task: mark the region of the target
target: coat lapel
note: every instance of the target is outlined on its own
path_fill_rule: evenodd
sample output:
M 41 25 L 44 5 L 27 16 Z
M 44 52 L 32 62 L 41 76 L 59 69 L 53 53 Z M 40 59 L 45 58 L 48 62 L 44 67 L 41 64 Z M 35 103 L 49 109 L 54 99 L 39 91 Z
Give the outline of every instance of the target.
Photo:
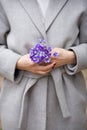
M 42 35 L 45 39 L 46 37 L 46 32 L 44 23 L 42 14 L 39 7 L 37 0 L 19 0 L 21 5 L 24 9 L 27 14 L 30 18 L 38 30 Z
M 55 19 L 61 11 L 66 4 L 68 0 L 50 0 L 46 15 L 45 20 L 45 25 L 44 25 L 42 13 L 41 12 L 39 6 L 37 2 L 37 0 L 19 0 L 21 5 L 24 9 L 28 16 L 29 16 L 36 27 L 45 39 L 46 39 L 46 32 L 49 28 Z
M 48 29 L 51 25 L 55 19 L 59 14 L 68 1 L 69 0 L 50 0 L 50 2 L 47 10 L 46 17 L 46 24 L 45 22 L 46 32 Z

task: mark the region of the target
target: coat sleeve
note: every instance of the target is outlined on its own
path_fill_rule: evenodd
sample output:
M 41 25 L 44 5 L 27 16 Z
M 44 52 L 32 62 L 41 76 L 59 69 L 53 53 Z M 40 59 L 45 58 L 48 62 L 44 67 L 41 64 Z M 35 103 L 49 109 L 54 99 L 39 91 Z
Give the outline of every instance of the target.
M 9 49 L 8 48 L 6 41 L 6 35 L 10 30 L 10 28 L 8 20 L 6 16 L 3 8 L 0 2 L 0 74 L 4 77 L 13 82 L 15 81 L 17 82 L 21 80 L 19 80 L 21 77 L 21 73 L 20 71 L 16 69 L 16 64 L 18 60 L 21 56 L 21 55 L 16 53 Z
M 73 75 L 78 72 L 82 70 L 87 68 L 87 7 L 86 8 L 84 12 L 81 17 L 79 29 L 79 45 L 72 47 L 68 48 L 73 51 L 74 51 L 74 52 L 76 55 L 77 62 L 76 65 L 66 65 L 65 68 L 66 72 L 70 75 Z M 85 0 L 86 2 L 86 4 L 85 3 L 84 1 L 84 3 L 85 5 L 84 6 L 86 5 L 86 6 L 87 6 L 87 5 L 87 1 Z

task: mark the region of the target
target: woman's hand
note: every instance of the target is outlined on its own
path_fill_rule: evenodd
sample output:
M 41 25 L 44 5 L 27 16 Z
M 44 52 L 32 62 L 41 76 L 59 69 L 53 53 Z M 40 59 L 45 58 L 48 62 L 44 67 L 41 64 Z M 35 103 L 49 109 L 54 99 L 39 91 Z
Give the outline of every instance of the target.
M 74 52 L 72 51 L 60 48 L 54 48 L 51 53 L 54 54 L 52 53 L 56 52 L 60 55 L 57 57 L 53 57 L 51 58 L 51 62 L 56 62 L 55 68 L 56 67 L 60 67 L 67 64 L 75 64 L 76 62 L 76 56 Z
M 45 75 L 49 73 L 51 71 L 55 64 L 55 61 L 52 61 L 52 63 L 48 64 L 41 65 L 37 64 L 32 61 L 31 60 L 29 56 L 29 54 L 25 54 L 27 55 L 22 56 L 18 61 L 16 65 L 17 70 L 18 69 L 27 71 L 38 74 Z

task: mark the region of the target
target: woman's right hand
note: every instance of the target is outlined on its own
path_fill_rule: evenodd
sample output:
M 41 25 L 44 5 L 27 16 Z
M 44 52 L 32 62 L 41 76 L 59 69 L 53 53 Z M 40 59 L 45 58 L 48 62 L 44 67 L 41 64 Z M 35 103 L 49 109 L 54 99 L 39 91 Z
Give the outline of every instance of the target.
M 29 56 L 29 54 L 27 54 L 23 56 L 17 61 L 16 68 L 18 69 L 27 71 L 38 74 L 45 75 L 49 73 L 51 71 L 55 64 L 55 62 L 53 62 L 49 64 L 41 65 L 37 64 L 32 61 L 31 60 Z

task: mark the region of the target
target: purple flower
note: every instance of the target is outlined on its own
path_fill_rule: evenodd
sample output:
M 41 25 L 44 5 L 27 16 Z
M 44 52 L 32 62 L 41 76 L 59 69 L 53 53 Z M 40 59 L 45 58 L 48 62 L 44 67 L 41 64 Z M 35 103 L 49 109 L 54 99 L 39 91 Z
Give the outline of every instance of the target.
M 60 55 L 56 52 L 54 52 L 53 55 L 54 57 L 58 57 Z
M 48 63 L 51 61 L 51 54 L 52 48 L 51 47 L 47 47 L 45 43 L 47 42 L 43 39 L 39 39 L 39 43 L 37 43 L 32 49 L 31 47 L 30 53 L 30 57 L 32 61 L 38 64 L 43 63 L 41 62 Z M 52 55 L 55 57 L 59 56 L 58 55 L 58 53 L 56 52 Z

